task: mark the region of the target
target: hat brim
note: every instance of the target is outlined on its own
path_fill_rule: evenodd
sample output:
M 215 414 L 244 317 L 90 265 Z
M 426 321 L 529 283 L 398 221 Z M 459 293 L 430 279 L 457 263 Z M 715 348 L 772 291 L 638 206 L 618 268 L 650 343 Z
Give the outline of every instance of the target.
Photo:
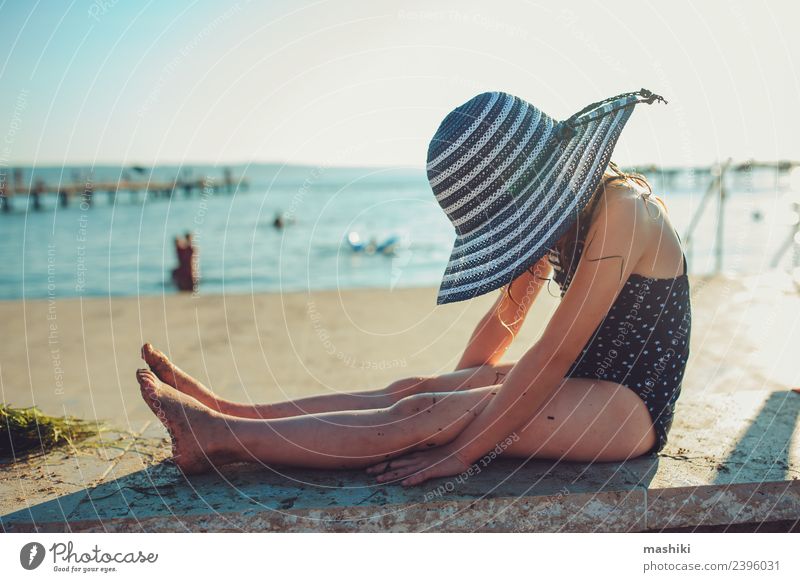
M 516 198 L 502 210 L 495 212 L 476 230 L 457 236 L 436 300 L 439 305 L 470 299 L 500 288 L 514 280 L 541 259 L 574 223 L 600 183 L 620 134 L 632 112 L 634 104 L 576 127 L 574 135 L 546 154 L 546 159 L 538 165 L 536 176 Z

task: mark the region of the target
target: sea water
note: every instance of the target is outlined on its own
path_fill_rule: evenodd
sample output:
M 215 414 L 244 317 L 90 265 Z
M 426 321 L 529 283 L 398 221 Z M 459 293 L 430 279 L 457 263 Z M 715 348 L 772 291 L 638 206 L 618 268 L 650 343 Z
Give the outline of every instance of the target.
M 454 231 L 431 194 L 422 170 L 330 168 L 318 167 L 242 166 L 233 169 L 236 177 L 247 175 L 247 189 L 234 184 L 230 193 L 223 188 L 160 196 L 122 191 L 114 197 L 95 191 L 91 207 L 74 197 L 66 208 L 58 205 L 54 196 L 45 196 L 42 210 L 34 210 L 24 196 L 12 199 L 12 211 L 0 215 L 0 299 L 149 295 L 175 292 L 169 275 L 176 264 L 173 237 L 192 231 L 199 252 L 200 294 L 239 294 L 317 289 L 377 288 L 384 289 L 438 285 L 454 240 Z M 723 268 L 728 272 L 749 275 L 766 269 L 792 229 L 789 182 L 773 171 L 765 170 L 730 177 L 725 211 Z M 654 179 L 655 192 L 664 199 L 677 230 L 683 236 L 712 177 L 687 171 L 667 181 Z M 694 234 L 689 271 L 701 274 L 713 271 L 717 212 L 715 200 L 711 200 Z M 53 184 L 91 176 L 92 181 L 119 180 L 124 168 L 26 169 L 26 179 L 41 178 Z M 394 240 L 393 252 L 354 252 L 346 237 L 357 236 L 362 242 Z M 163 167 L 150 170 L 141 179 L 171 179 L 187 168 Z M 194 166 L 192 176 L 222 177 L 220 168 Z M 285 228 L 277 229 L 272 224 L 276 215 L 284 215 Z

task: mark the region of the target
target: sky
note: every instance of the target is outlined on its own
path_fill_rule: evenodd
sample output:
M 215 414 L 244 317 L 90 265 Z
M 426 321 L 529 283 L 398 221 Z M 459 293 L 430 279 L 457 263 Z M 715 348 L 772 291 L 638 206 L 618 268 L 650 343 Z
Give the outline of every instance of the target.
M 637 107 L 614 154 L 618 163 L 698 166 L 724 159 L 800 159 L 800 34 L 800 3 L 757 0 L 674 2 L 616 1 L 549 2 L 381 1 L 258 1 L 0 0 L 0 166 L 29 165 L 275 162 L 326 165 L 423 167 L 428 142 L 445 114 L 477 93 L 495 89 L 518 95 L 560 120 L 596 100 L 644 87 L 664 96 L 670 104 Z

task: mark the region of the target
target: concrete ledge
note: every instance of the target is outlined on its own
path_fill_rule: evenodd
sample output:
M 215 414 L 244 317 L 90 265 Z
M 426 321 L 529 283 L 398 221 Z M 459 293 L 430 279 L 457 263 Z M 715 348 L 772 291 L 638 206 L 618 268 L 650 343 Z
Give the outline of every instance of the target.
M 800 480 L 739 484 L 735 485 L 664 489 L 654 491 L 648 496 L 647 529 L 661 529 L 681 527 L 693 527 L 747 523 L 769 522 L 800 519 Z
M 431 490 L 405 490 L 390 486 L 375 487 L 356 474 L 291 472 L 283 475 L 244 467 L 226 474 L 186 480 L 169 465 L 160 465 L 79 493 L 80 499 L 63 519 L 52 520 L 58 509 L 52 502 L 1 517 L 0 522 L 6 532 L 179 532 L 183 531 L 378 532 L 384 531 L 407 532 L 437 531 L 460 532 L 619 532 L 795 519 L 800 518 L 800 481 L 789 481 L 652 489 L 639 485 L 627 464 L 586 466 L 560 465 L 557 476 L 540 477 L 549 467 L 537 462 L 521 469 L 513 462 L 497 461 L 497 467 L 456 487 L 456 491 L 427 502 Z M 592 473 L 609 477 L 606 484 L 580 476 Z M 513 475 L 514 486 L 506 486 L 501 482 Z
M 5 531 L 76 532 L 111 531 L 129 532 L 232 531 L 311 532 L 315 531 L 584 532 L 619 532 L 746 523 L 800 518 L 800 439 L 795 438 L 795 426 L 800 404 L 800 395 L 790 392 L 745 391 L 721 400 L 717 395 L 694 396 L 682 402 L 669 446 L 662 455 L 615 463 L 579 464 L 499 459 L 468 478 L 435 481 L 418 488 L 405 489 L 392 485 L 377 486 L 365 473 L 282 470 L 246 465 L 230 467 L 217 474 L 187 478 L 163 459 L 167 444 L 155 437 L 133 440 L 120 455 L 93 463 L 109 465 L 103 472 L 84 458 L 82 475 L 103 475 L 92 485 L 1 516 L 0 523 Z M 31 474 L 30 467 L 17 467 L 19 480 Z M 63 471 L 63 463 L 51 463 Z M 719 422 L 708 422 L 712 414 Z
M 362 473 L 289 471 L 280 473 L 254 467 L 235 467 L 219 475 L 186 478 L 166 463 L 136 472 L 78 494 L 84 496 L 64 520 L 50 521 L 55 511 L 46 505 L 2 517 L 3 527 L 8 531 L 434 531 L 569 531 L 642 529 L 644 514 L 644 491 L 636 486 L 636 480 L 624 467 L 614 464 L 598 465 L 587 471 L 584 465 L 562 466 L 554 473 L 551 465 L 536 463 L 521 467 L 512 461 L 497 461 L 495 465 L 461 483 L 441 481 L 428 488 L 403 489 L 397 486 L 378 486 Z

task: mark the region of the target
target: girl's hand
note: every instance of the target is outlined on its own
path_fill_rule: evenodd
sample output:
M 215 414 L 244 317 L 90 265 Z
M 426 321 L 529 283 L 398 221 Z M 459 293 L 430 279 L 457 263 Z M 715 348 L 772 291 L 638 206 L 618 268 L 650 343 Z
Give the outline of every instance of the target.
M 377 482 L 383 483 L 402 479 L 401 486 L 411 486 L 418 485 L 430 479 L 458 475 L 468 470 L 471 465 L 463 460 L 454 452 L 445 447 L 439 447 L 426 451 L 413 453 L 390 461 L 382 462 L 367 469 L 368 474 L 378 474 Z

